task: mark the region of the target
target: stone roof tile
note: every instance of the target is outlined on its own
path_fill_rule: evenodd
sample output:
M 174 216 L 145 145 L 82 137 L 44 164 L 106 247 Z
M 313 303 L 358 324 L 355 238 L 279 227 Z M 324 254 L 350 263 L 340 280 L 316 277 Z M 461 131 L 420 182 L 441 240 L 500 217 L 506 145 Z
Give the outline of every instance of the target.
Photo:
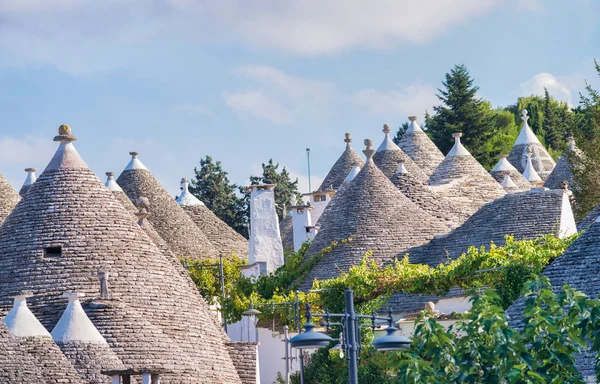
M 399 162 L 403 161 L 406 168 L 416 179 L 427 181 L 427 176 L 421 168 L 401 149 L 393 142 L 389 136 L 390 130 L 389 126 L 385 123 L 383 130 L 384 134 L 384 138 L 373 157 L 373 161 L 386 177 L 391 178 L 398 168 Z
M 398 145 L 423 171 L 429 178 L 437 166 L 443 161 L 444 157 L 442 153 L 418 124 L 414 115 L 408 118 L 411 122 L 408 128 L 404 133 Z
M 360 157 L 353 149 L 351 145 L 352 140 L 349 133 L 345 133 L 345 138 L 346 148 L 326 176 L 318 190 L 319 191 L 337 190 L 353 167 L 357 166 L 361 167 L 364 163 Z

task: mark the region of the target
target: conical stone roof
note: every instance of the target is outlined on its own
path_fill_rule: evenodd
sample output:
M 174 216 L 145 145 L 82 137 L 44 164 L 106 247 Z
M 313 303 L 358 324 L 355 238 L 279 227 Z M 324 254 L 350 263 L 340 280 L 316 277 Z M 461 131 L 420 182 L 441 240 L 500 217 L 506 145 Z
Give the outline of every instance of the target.
M 510 194 L 485 205 L 462 225 L 446 235 L 434 238 L 430 243 L 408 250 L 410 261 L 414 263 L 427 264 L 435 266 L 450 259 L 456 259 L 471 246 L 478 248 L 482 246 L 488 248 L 491 242 L 499 246 L 505 244 L 505 235 L 513 235 L 516 240 L 533 239 L 548 234 L 552 234 L 562 237 L 571 235 L 577 232 L 568 196 L 560 190 L 539 189 Z
M 507 160 L 508 155 L 501 155 L 499 160 L 495 167 L 490 171 L 490 173 L 498 183 L 502 183 L 505 179 L 508 174 L 511 180 L 515 184 L 517 189 L 524 191 L 531 189 L 531 185 L 529 181 Z
M 82 384 L 82 381 L 74 368 L 51 338 L 50 334 L 37 319 L 27 306 L 26 298 L 31 296 L 31 292 L 24 292 L 16 296 L 13 307 L 4 320 L 2 326 L 6 325 L 11 335 L 15 337 L 20 345 L 23 351 L 33 358 L 34 363 L 41 373 L 39 381 L 22 381 L 19 383 L 59 383 Z M 0 364 L 0 372 L 7 368 Z M 4 346 L 5 340 L 1 340 L 0 343 Z M 2 350 L 2 354 L 7 351 Z M 27 371 L 27 366 L 23 368 Z M 3 384 L 7 381 L 1 381 Z
M 284 252 L 294 251 L 293 234 L 293 219 L 290 212 L 287 213 L 279 225 L 280 231 Z
M 0 225 L 10 213 L 14 208 L 20 200 L 20 196 L 14 189 L 5 177 L 0 173 Z
M 233 229 L 218 217 L 202 202 L 189 192 L 189 185 L 187 179 L 182 180 L 182 194 L 178 197 L 177 202 L 206 236 L 219 253 L 226 257 L 230 255 L 234 252 L 239 257 L 248 259 L 248 240 Z
M 116 181 L 133 202 L 143 196 L 149 200 L 150 206 L 148 219 L 161 236 L 167 243 L 171 249 L 178 257 L 198 259 L 215 258 L 218 254 L 217 250 L 210 242 L 207 237 L 196 225 L 193 221 L 162 186 L 154 176 L 141 162 L 137 157 L 138 152 L 131 152 L 132 159 Z
M 0 346 L 1 350 L 0 357 L 0 382 L 8 384 L 39 383 L 49 383 L 42 375 L 41 369 L 32 355 L 28 353 L 26 349 L 20 344 L 19 339 L 11 335 L 3 322 L 0 322 Z
M 574 138 L 570 135 L 568 148 L 559 159 L 554 168 L 544 183 L 544 187 L 552 189 L 562 189 L 561 185 L 565 180 L 569 185 L 569 189 L 573 190 L 575 186 L 573 174 L 568 157 L 571 156 L 581 156 L 582 152 L 576 147 Z
M 372 159 L 377 166 L 388 178 L 392 177 L 398 168 L 399 162 L 404 161 L 405 168 L 416 178 L 425 181 L 427 180 L 427 176 L 421 168 L 401 149 L 393 142 L 389 135 L 390 133 L 390 127 L 385 123 L 383 129 L 384 135 L 384 139 L 378 148 Z
M 358 264 L 367 251 L 371 250 L 373 259 L 379 262 L 388 262 L 397 254 L 410 247 L 427 242 L 434 236 L 447 231 L 446 225 L 425 212 L 400 192 L 374 163 L 372 158 L 375 151 L 371 147 L 371 140 L 365 140 L 367 161 L 355 178 L 338 191 L 327 206 L 318 223 L 320 229 L 306 253 L 308 259 L 336 241 L 340 243 L 321 258 L 311 270 L 302 285 L 302 289 L 309 289 L 314 278 L 321 280 L 338 276 L 341 270 L 346 272 L 350 266 Z M 353 238 L 350 242 L 342 243 L 343 239 Z
M 428 136 L 418 124 L 415 116 L 409 116 L 410 124 L 408 128 L 404 133 L 398 145 L 422 170 L 427 176 L 431 176 L 438 165 L 444 160 L 444 156 L 442 153 Z
M 20 190 L 19 191 L 19 195 L 24 198 L 30 186 L 35 182 L 37 178 L 36 173 L 35 175 L 36 169 L 34 168 L 26 168 L 25 171 L 27 174 L 26 178 Z
M 523 125 L 519 135 L 510 152 L 508 160 L 522 174 L 525 170 L 527 162 L 527 155 L 530 155 L 534 169 L 538 173 L 542 180 L 546 180 L 549 175 L 555 166 L 555 162 L 528 125 L 528 120 L 527 111 L 523 109 L 522 114 Z
M 217 324 L 207 305 L 195 289 L 181 264 L 176 264 L 163 255 L 120 203 L 85 164 L 73 146 L 74 137 L 69 128 L 62 125 L 55 140 L 60 141 L 60 146 L 49 165 L 30 189 L 25 200 L 9 215 L 0 230 L 0 310 L 8 309 L 11 304 L 9 297 L 12 293 L 30 289 L 35 295 L 29 304 L 30 309 L 47 329 L 53 329 L 65 307 L 61 294 L 66 291 L 86 293 L 90 297 L 97 297 L 101 286 L 97 271 L 108 268 L 110 272 L 108 283 L 112 297 L 143 318 L 151 327 L 145 329 L 143 322 L 114 318 L 109 321 L 94 324 L 127 367 L 134 369 L 147 369 L 169 365 L 171 361 L 177 361 L 173 369 L 161 377 L 164 383 L 192 382 L 205 383 L 226 382 L 239 383 L 240 381 L 225 344 L 228 338 Z M 115 328 L 135 339 L 137 348 L 129 348 L 129 339 L 120 340 L 107 337 Z M 154 346 L 164 343 L 170 347 L 154 352 Z M 149 368 L 146 361 L 153 362 Z
M 455 143 L 451 150 L 429 179 L 429 184 L 435 192 L 447 198 L 464 207 L 466 213 L 471 214 L 478 210 L 482 206 L 486 203 L 494 200 L 504 195 L 505 191 L 485 169 L 467 150 L 460 142 L 461 133 L 456 133 L 452 135 L 455 139 Z
M 500 184 L 506 192 L 507 193 L 513 193 L 522 191 L 520 189 L 515 182 L 514 183 L 510 175 L 511 174 L 505 174 L 504 178 Z
M 429 189 L 428 185 L 423 181 L 415 179 L 406 169 L 401 161 L 398 171 L 393 176 L 391 180 L 394 185 L 408 198 L 426 212 L 447 225 L 449 229 L 455 228 L 464 222 L 469 216 L 462 207 L 450 200 L 438 195 Z
M 556 291 L 567 285 L 593 298 L 598 298 L 600 290 L 600 253 L 600 226 L 599 222 L 594 222 L 580 237 L 567 248 L 565 252 L 544 269 L 542 275 L 547 277 Z M 589 350 L 575 357 L 577 369 L 585 377 L 595 377 L 595 364 L 594 353 Z M 523 327 L 522 311 L 525 303 L 524 298 L 520 298 L 507 309 L 506 313 L 509 317 L 509 323 L 513 326 L 519 328 Z
M 352 140 L 349 133 L 345 133 L 345 138 L 346 148 L 342 154 L 335 163 L 323 181 L 318 190 L 319 192 L 333 190 L 337 190 L 353 167 L 357 166 L 361 167 L 364 163 L 360 157 L 353 149 L 351 145 Z

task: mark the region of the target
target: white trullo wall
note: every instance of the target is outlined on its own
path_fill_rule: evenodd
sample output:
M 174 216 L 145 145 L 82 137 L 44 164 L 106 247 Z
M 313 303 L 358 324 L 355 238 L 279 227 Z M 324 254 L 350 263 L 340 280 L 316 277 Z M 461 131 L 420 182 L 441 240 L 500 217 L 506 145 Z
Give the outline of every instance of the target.
M 284 263 L 284 258 L 283 247 L 280 235 L 279 224 L 275 206 L 274 191 L 274 185 L 259 185 L 257 186 L 251 186 L 250 207 L 250 228 L 249 251 L 249 265 L 257 263 L 266 263 L 266 273 L 272 272 Z

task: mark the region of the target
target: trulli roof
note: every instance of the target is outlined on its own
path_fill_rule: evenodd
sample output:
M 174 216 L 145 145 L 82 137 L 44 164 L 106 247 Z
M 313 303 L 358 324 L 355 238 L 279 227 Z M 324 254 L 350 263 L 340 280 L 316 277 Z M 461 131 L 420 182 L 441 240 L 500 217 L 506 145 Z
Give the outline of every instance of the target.
M 531 191 L 508 194 L 503 197 L 485 205 L 463 224 L 446 235 L 436 237 L 427 244 L 415 247 L 407 251 L 412 263 L 436 265 L 451 259 L 455 259 L 468 250 L 469 246 L 480 247 L 489 247 L 491 241 L 497 245 L 504 245 L 506 235 L 512 235 L 518 240 L 538 238 L 543 235 L 550 234 L 561 236 L 568 236 L 577 232 L 568 196 L 560 190 L 532 189 Z
M 531 184 L 507 159 L 508 155 L 501 155 L 499 160 L 495 167 L 490 171 L 490 173 L 498 183 L 502 183 L 505 179 L 508 174 L 511 180 L 515 184 L 517 189 L 524 191 L 531 189 Z
M 10 213 L 21 199 L 19 195 L 4 176 L 0 173 L 0 226 L 5 219 Z
M 333 242 L 339 242 L 340 244 L 321 258 L 312 269 L 303 283 L 303 289 L 309 288 L 315 278 L 322 280 L 338 276 L 341 270 L 346 272 L 350 266 L 358 264 L 368 250 L 373 252 L 372 257 L 379 262 L 389 261 L 398 253 L 410 247 L 427 242 L 434 236 L 447 231 L 446 225 L 429 215 L 399 191 L 374 163 L 372 157 L 375 151 L 371 149 L 371 140 L 366 140 L 367 148 L 364 152 L 367 156 L 367 161 L 355 178 L 344 185 L 328 204 L 318 223 L 320 229 L 307 250 L 306 257 L 312 257 Z M 342 243 L 341 240 L 352 238 L 350 242 Z
M 354 150 L 351 145 L 352 140 L 350 133 L 346 133 L 344 141 L 346 144 L 346 148 L 342 154 L 335 163 L 323 181 L 318 190 L 319 191 L 337 190 L 353 167 L 357 166 L 361 167 L 364 163 L 358 154 Z
M 27 174 L 26 178 L 20 190 L 19 191 L 19 195 L 24 198 L 30 186 L 34 183 L 37 178 L 36 173 L 35 175 L 36 169 L 34 168 L 26 168 L 25 171 Z
M 84 163 L 72 144 L 75 138 L 68 127 L 61 126 L 56 141 L 60 141 L 59 149 L 46 169 L 28 191 L 27 197 L 8 217 L 0 229 L 0 310 L 8 309 L 11 304 L 9 297 L 10 293 L 31 290 L 35 296 L 29 302 L 30 309 L 47 329 L 53 329 L 66 305 L 60 295 L 65 291 L 86 293 L 90 297 L 97 297 L 100 290 L 98 271 L 107 267 L 110 271 L 108 282 L 113 299 L 119 301 L 151 326 L 146 329 L 143 322 L 114 317 L 104 322 L 92 322 L 127 367 L 139 369 L 148 369 L 137 362 L 150 360 L 159 366 L 174 360 L 178 361 L 172 372 L 162 377 L 165 384 L 184 381 L 205 383 L 224 382 L 241 383 L 226 347 L 227 336 L 217 324 L 207 305 L 198 293 L 182 265 L 177 264 L 161 253 L 122 205 Z M 128 339 L 106 337 L 116 329 L 134 339 L 138 348 L 129 348 Z M 170 347 L 159 353 L 153 352 L 153 346 L 165 343 L 164 336 L 169 336 L 166 342 Z
M 401 149 L 393 142 L 389 135 L 390 131 L 389 125 L 385 124 L 383 130 L 384 134 L 384 138 L 373 157 L 373 161 L 386 177 L 391 178 L 398 168 L 399 162 L 404 161 L 405 168 L 416 178 L 425 181 L 427 180 L 427 176 L 421 168 Z
M 510 152 L 508 160 L 512 165 L 516 167 L 519 172 L 523 173 L 526 167 L 527 161 L 527 156 L 530 155 L 533 166 L 535 170 L 544 181 L 545 181 L 555 166 L 555 162 L 528 125 L 528 120 L 527 111 L 523 109 L 522 114 L 523 125 L 519 135 Z
M 569 161 L 569 156 L 581 156 L 582 152 L 577 148 L 573 136 L 569 137 L 569 145 L 567 151 L 565 151 L 559 159 L 554 168 L 544 183 L 544 187 L 552 189 L 562 189 L 561 185 L 565 180 L 569 185 L 569 189 L 573 190 L 577 186 L 575 186 L 573 173 Z
M 474 213 L 484 204 L 503 196 L 506 192 L 485 169 L 466 149 L 460 142 L 461 133 L 454 133 L 455 144 L 445 158 L 436 169 L 429 179 L 429 184 L 435 192 L 454 201 L 465 209 L 465 213 L 470 214 Z
M 444 157 L 442 153 L 428 136 L 418 124 L 415 116 L 410 116 L 409 119 L 411 121 L 408 128 L 404 133 L 398 145 L 423 171 L 428 177 L 432 174 L 437 166 L 443 161 Z
M 215 258 L 219 253 L 205 235 L 152 174 L 141 162 L 137 157 L 137 152 L 132 152 L 132 159 L 126 168 L 117 179 L 118 184 L 133 202 L 143 195 L 150 201 L 150 215 L 148 219 L 161 236 L 167 243 L 171 249 L 178 257 L 198 259 Z

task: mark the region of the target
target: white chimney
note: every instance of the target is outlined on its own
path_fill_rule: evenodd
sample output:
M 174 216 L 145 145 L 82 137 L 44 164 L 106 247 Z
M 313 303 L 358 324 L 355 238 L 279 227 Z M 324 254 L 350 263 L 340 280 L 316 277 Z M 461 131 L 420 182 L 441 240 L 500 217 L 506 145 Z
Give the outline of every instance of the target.
M 292 216 L 294 251 L 297 252 L 305 241 L 309 241 L 313 239 L 316 232 L 314 229 L 311 217 L 311 211 L 315 209 L 309 205 L 300 205 L 298 206 L 292 206 L 288 207 Z
M 312 207 L 314 208 L 311 213 L 312 223 L 317 223 L 325 208 L 328 204 L 335 193 L 336 192 L 332 190 L 327 191 L 315 192 L 303 195 L 304 196 L 309 196 L 309 201 Z M 361 169 L 359 168 L 356 174 Z M 353 173 L 352 169 L 350 173 Z
M 274 195 L 275 184 L 253 185 L 249 187 L 251 191 L 250 202 L 250 228 L 249 251 L 249 265 L 260 263 L 265 263 L 266 269 L 266 274 L 272 272 L 284 263 L 284 256 Z

